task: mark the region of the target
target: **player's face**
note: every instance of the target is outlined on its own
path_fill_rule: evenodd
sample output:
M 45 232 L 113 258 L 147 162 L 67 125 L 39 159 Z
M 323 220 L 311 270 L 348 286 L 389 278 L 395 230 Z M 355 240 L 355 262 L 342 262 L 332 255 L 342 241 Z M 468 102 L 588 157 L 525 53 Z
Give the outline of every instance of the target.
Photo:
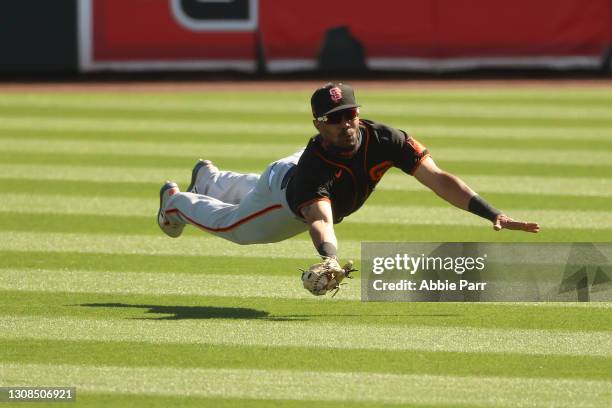
M 314 119 L 313 123 L 324 139 L 333 145 L 340 148 L 351 148 L 357 145 L 358 141 L 359 121 L 359 112 L 358 108 L 351 108 L 328 115 L 328 121 L 322 122 Z

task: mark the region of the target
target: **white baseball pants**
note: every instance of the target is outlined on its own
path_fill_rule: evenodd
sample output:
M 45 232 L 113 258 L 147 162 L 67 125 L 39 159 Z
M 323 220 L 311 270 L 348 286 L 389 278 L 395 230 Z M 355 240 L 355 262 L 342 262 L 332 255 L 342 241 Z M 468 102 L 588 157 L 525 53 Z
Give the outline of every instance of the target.
M 303 151 L 302 150 L 290 156 L 270 164 L 260 176 L 255 174 L 243 174 L 226 171 L 220 171 L 214 167 L 202 169 L 196 183 L 196 190 L 202 194 L 184 192 L 175 194 L 167 202 L 165 214 L 173 222 L 184 222 L 223 238 L 239 244 L 271 243 L 284 240 L 307 230 L 308 226 L 291 211 L 285 198 L 286 184 L 281 185 L 288 171 L 296 165 Z

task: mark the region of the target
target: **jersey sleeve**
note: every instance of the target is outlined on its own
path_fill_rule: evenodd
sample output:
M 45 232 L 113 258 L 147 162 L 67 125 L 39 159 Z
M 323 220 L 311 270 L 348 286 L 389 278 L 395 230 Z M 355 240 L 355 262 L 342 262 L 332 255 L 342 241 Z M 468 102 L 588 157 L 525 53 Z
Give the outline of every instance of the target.
M 389 141 L 390 141 L 389 147 L 394 166 L 399 168 L 408 174 L 413 175 L 423 160 L 430 155 L 428 149 L 422 144 L 414 138 L 407 134 L 403 131 L 398 129 L 388 128 L 390 133 Z

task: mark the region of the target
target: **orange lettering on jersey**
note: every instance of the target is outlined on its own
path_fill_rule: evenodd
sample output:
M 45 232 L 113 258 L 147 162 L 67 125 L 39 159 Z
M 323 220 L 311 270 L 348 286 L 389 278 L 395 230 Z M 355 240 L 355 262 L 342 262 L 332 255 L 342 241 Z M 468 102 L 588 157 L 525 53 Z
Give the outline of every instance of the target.
M 377 182 L 382 178 L 385 173 L 389 168 L 393 167 L 393 162 L 391 161 L 385 161 L 383 162 L 378 164 L 372 167 L 369 171 L 369 175 L 372 181 Z

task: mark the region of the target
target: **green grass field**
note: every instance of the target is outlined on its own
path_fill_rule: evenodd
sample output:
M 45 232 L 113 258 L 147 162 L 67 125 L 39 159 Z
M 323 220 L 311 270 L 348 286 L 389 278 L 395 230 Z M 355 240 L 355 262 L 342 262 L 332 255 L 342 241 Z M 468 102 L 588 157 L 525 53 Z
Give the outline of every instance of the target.
M 317 261 L 307 233 L 275 245 L 237 246 L 188 227 L 182 238 L 173 241 L 160 232 L 156 223 L 159 187 L 168 177 L 186 188 L 194 162 L 200 157 L 211 159 L 222 169 L 260 173 L 269 162 L 294 152 L 313 134 L 308 105 L 310 91 L 262 93 L 2 93 L 0 101 L 0 386 L 76 386 L 78 406 L 192 407 L 341 407 L 405 406 L 434 407 L 612 407 L 612 303 L 574 304 L 360 303 L 358 280 L 334 297 L 314 298 L 301 288 L 298 269 Z M 612 242 L 612 87 L 536 89 L 516 85 L 505 88 L 393 91 L 356 90 L 365 116 L 406 130 L 428 147 L 439 166 L 460 176 L 489 201 L 512 216 L 540 222 L 542 233 L 493 232 L 489 223 L 451 207 L 398 170 L 389 171 L 366 206 L 337 227 L 341 258 L 359 259 L 361 241 Z

